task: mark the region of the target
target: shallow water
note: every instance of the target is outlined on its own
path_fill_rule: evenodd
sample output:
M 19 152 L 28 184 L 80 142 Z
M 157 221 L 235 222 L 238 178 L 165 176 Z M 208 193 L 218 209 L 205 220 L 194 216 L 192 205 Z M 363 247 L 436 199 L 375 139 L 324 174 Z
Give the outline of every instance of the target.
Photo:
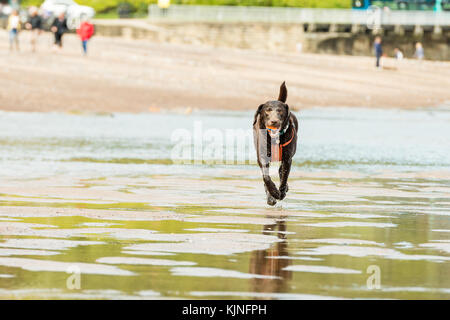
M 240 129 L 247 134 L 254 115 L 250 112 L 212 112 L 141 114 L 0 113 L 0 298 L 79 298 L 118 299 L 123 298 L 268 299 L 349 298 L 450 298 L 450 109 L 413 110 L 307 109 L 300 113 L 300 140 L 289 183 L 290 190 L 286 199 L 272 208 L 266 205 L 259 169 L 252 163 L 253 151 L 251 141 L 245 146 L 244 163 L 222 164 L 228 159 L 227 143 L 212 164 L 173 164 L 171 158 L 175 142 L 171 139 L 174 131 L 185 128 L 195 140 L 195 130 L 226 135 L 227 130 Z M 67 287 L 68 277 L 81 270 L 80 289 Z M 380 288 L 369 285 L 373 271 L 379 272 Z

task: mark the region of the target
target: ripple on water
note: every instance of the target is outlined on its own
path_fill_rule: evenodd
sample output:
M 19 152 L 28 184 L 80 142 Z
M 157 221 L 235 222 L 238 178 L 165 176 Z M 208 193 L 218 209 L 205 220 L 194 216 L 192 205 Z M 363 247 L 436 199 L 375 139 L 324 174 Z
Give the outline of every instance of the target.
M 104 242 L 94 241 L 76 241 L 72 240 L 50 239 L 8 239 L 1 243 L 0 242 L 0 247 L 19 248 L 27 249 L 62 250 L 79 246 L 86 246 L 104 244 Z
M 450 240 L 431 240 L 433 241 L 429 243 L 419 244 L 419 247 L 435 249 L 441 251 L 448 253 L 450 253 Z
M 0 297 L 8 299 L 77 299 L 134 299 L 137 297 L 128 295 L 121 291 L 117 290 L 107 289 L 101 290 L 87 289 L 80 292 L 67 292 L 67 290 L 55 289 L 0 289 Z
M 330 228 L 347 227 L 370 227 L 383 228 L 394 227 L 398 226 L 396 224 L 388 223 L 366 222 L 349 222 L 344 221 L 340 222 L 327 222 L 311 223 L 301 224 L 305 226 L 318 227 Z
M 34 255 L 38 256 L 41 255 L 45 256 L 52 255 L 57 255 L 61 253 L 56 251 L 40 250 L 36 250 L 16 249 L 6 249 L 0 248 L 0 256 L 12 256 L 17 255 L 15 256 L 29 255 L 34 256 Z
M 369 245 L 380 246 L 384 246 L 384 244 L 373 241 L 364 240 L 356 239 L 340 239 L 331 238 L 327 239 L 306 239 L 302 242 L 321 243 L 333 244 L 346 245 Z
M 196 267 L 178 267 L 170 269 L 170 270 L 173 275 L 180 276 L 203 277 L 222 277 L 229 278 L 252 279 L 277 279 L 280 277 L 268 275 L 253 274 L 245 273 L 233 270 L 227 270 L 218 268 Z
M 131 271 L 120 269 L 114 266 L 98 264 L 75 262 L 66 262 L 43 260 L 20 258 L 6 258 L 0 257 L 0 266 L 21 268 L 28 271 L 41 271 L 62 272 L 66 272 L 72 268 L 79 268 L 81 274 L 115 275 L 120 276 L 126 276 L 135 275 Z
M 236 229 L 214 228 L 190 228 L 186 229 L 183 229 L 187 231 L 208 232 L 236 232 L 238 233 L 249 232 L 249 230 L 243 229 Z
M 282 293 L 251 292 L 243 292 L 221 291 L 194 291 L 190 292 L 190 296 L 201 297 L 230 297 L 251 298 L 255 298 L 288 300 L 330 300 L 341 299 L 339 298 L 330 296 L 309 294 Z
M 256 250 L 263 250 L 267 249 L 274 243 L 282 241 L 278 237 L 258 234 L 238 233 L 196 233 L 192 234 L 155 234 L 148 240 L 170 242 L 168 243 L 148 243 L 136 244 L 125 247 L 124 250 L 145 251 L 158 251 L 167 252 L 190 253 L 195 253 L 217 255 L 229 255 L 237 253 L 248 252 Z
M 149 251 L 139 250 L 134 251 L 132 250 L 125 250 L 121 252 L 124 254 L 137 255 L 156 256 L 168 256 L 175 255 L 174 253 L 164 252 Z
M 143 240 L 150 239 L 152 234 L 156 232 L 156 231 L 145 229 L 108 228 L 98 228 L 94 227 L 90 228 L 72 228 L 50 229 L 42 228 L 46 225 L 29 224 L 25 223 L 16 223 L 12 226 L 2 229 L 0 224 L 0 235 L 19 235 L 40 237 L 57 238 L 82 237 L 89 237 L 93 234 L 99 235 L 98 234 L 118 239 L 130 239 Z M 80 245 L 88 242 L 84 241 L 72 242 L 68 240 L 47 240 L 43 239 L 41 240 L 21 240 L 17 242 L 29 243 L 30 246 L 34 241 L 36 244 L 40 243 L 43 245 L 55 246 L 59 244 L 63 246 L 64 243 L 68 244 L 70 243 Z M 103 244 L 101 243 L 90 243 L 93 244 Z
M 137 292 L 137 294 L 142 297 L 149 298 L 153 298 L 161 296 L 162 295 L 158 292 L 153 290 L 144 290 Z
M 302 257 L 284 256 L 268 256 L 267 259 L 278 259 L 295 260 L 313 261 L 322 261 L 325 259 L 320 258 L 306 257 Z
M 114 264 L 119 264 L 142 265 L 166 266 L 190 266 L 195 265 L 198 263 L 187 261 L 181 261 L 161 259 L 138 258 L 132 257 L 103 257 L 96 260 L 97 263 Z
M 86 223 L 82 223 L 78 226 L 96 227 L 106 227 L 120 225 L 118 224 L 113 223 L 109 223 L 91 222 L 84 222 Z
M 348 269 L 333 267 L 324 266 L 310 265 L 290 265 L 282 270 L 299 272 L 318 273 L 343 274 L 359 274 L 363 273 L 360 270 Z
M 377 256 L 382 257 L 387 259 L 408 260 L 426 260 L 438 262 L 449 261 L 450 257 L 428 255 L 406 254 L 400 252 L 396 250 L 388 248 L 371 247 L 351 246 L 343 246 L 332 245 L 328 246 L 323 246 L 311 249 L 303 250 L 295 253 L 301 255 L 345 255 L 354 257 L 358 257 Z
M 240 224 L 245 224 L 260 225 L 275 224 L 275 219 L 261 218 L 246 217 L 238 216 L 201 216 L 203 217 L 186 218 L 184 221 L 200 223 L 217 223 Z

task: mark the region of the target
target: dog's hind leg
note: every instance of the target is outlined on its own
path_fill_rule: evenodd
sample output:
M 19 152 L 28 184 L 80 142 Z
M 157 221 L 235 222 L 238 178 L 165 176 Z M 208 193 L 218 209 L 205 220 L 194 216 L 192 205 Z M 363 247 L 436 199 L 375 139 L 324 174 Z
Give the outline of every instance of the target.
M 287 160 L 283 161 L 279 169 L 280 185 L 279 191 L 280 195 L 279 200 L 283 200 L 284 199 L 289 188 L 287 182 L 291 167 L 292 161 L 290 158 L 289 160 Z

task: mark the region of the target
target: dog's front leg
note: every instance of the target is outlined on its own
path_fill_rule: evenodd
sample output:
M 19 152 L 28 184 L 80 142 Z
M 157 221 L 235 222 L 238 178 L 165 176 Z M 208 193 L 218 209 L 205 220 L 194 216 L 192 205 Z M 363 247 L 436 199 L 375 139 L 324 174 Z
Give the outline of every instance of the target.
M 283 200 L 285 198 L 286 194 L 288 191 L 288 186 L 287 182 L 291 167 L 292 162 L 292 158 L 287 160 L 283 160 L 283 161 L 279 169 L 280 185 L 279 191 L 280 195 L 279 200 Z
M 280 195 L 280 193 L 273 181 L 271 179 L 269 173 L 269 165 L 268 163 L 264 165 L 261 165 L 261 167 L 265 189 L 267 196 L 267 203 L 272 206 L 276 204 L 276 199 L 279 199 Z

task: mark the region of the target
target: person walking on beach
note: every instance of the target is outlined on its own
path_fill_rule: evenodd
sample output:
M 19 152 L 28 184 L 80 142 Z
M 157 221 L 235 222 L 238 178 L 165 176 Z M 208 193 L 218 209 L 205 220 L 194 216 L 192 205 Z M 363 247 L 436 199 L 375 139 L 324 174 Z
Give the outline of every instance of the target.
M 170 6 L 170 0 L 158 0 L 157 2 L 158 6 L 161 11 L 161 13 L 163 16 L 167 16 L 167 13 Z
M 64 33 L 68 31 L 67 22 L 67 21 L 65 17 L 65 13 L 63 12 L 64 13 L 60 13 L 58 17 L 54 20 L 51 27 L 51 31 L 54 33 L 55 41 L 54 43 L 56 48 L 62 49 L 62 38 L 64 34 Z
M 94 32 L 94 26 L 93 24 L 89 22 L 87 18 L 85 18 L 80 24 L 77 30 L 77 32 L 80 38 L 82 43 L 83 53 L 85 55 L 87 55 L 87 46 L 89 39 L 93 36 Z
M 418 60 L 422 60 L 424 57 L 424 50 L 422 45 L 421 42 L 417 42 L 415 48 L 416 46 L 416 50 L 414 54 L 415 58 L 420 59 Z
M 18 10 L 14 9 L 8 19 L 7 28 L 7 30 L 9 34 L 9 48 L 11 52 L 13 49 L 14 43 L 17 51 L 19 51 L 19 38 L 18 38 L 21 27 L 21 25 Z
M 25 25 L 26 29 L 31 31 L 31 42 L 32 52 L 36 52 L 36 46 L 37 40 L 42 31 L 42 19 L 39 15 L 38 13 L 38 9 L 35 7 L 31 7 L 29 11 L 30 11 L 30 16 L 28 21 Z
M 404 56 L 402 52 L 399 48 L 395 48 L 394 51 L 394 55 L 395 59 L 399 60 L 403 60 Z
M 376 36 L 374 42 L 374 47 L 376 59 L 376 67 L 379 68 L 380 68 L 380 60 L 382 56 L 383 53 L 381 41 L 381 37 L 380 36 Z

